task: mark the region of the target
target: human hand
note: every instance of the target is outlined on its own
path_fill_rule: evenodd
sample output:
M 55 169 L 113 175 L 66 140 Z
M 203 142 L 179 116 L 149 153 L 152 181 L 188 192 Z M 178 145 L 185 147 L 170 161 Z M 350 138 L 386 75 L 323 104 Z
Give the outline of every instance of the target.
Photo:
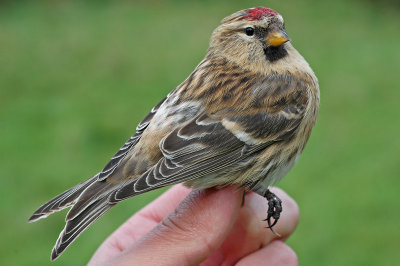
M 242 190 L 237 191 L 231 188 L 225 188 L 220 190 L 212 189 L 201 191 L 193 191 L 181 185 L 173 187 L 133 216 L 112 234 L 99 248 L 91 259 L 88 265 L 207 265 L 297 265 L 297 257 L 293 250 L 283 242 L 294 230 L 298 222 L 299 210 L 294 200 L 281 190 L 276 188 L 271 190 L 282 200 L 283 208 L 280 220 L 274 228 L 282 237 L 279 238 L 266 228 L 266 223 L 262 221 L 267 216 L 267 200 L 254 193 L 246 193 L 245 205 L 241 208 Z

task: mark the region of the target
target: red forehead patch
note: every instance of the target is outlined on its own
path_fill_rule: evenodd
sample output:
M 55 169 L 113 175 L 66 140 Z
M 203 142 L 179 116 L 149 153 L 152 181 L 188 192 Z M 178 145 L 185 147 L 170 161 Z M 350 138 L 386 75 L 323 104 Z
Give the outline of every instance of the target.
M 278 15 L 278 13 L 272 9 L 268 8 L 260 7 L 255 7 L 257 8 L 246 9 L 245 11 L 247 14 L 242 18 L 246 18 L 252 20 L 260 20 L 267 16 L 271 16 Z

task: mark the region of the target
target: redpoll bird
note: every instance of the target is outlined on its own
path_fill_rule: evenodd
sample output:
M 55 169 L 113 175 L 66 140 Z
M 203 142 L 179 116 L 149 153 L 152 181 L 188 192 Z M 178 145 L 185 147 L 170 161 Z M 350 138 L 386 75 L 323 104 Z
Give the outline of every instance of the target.
M 83 231 L 108 210 L 122 200 L 159 188 L 183 182 L 187 186 L 196 189 L 230 186 L 242 187 L 255 192 L 267 198 L 269 207 L 266 219 L 271 230 L 276 223 L 282 210 L 281 201 L 268 188 L 283 177 L 296 162 L 304 148 L 317 118 L 319 102 L 319 92 L 317 79 L 306 61 L 293 47 L 286 32 L 282 16 L 271 9 L 258 7 L 239 11 L 225 18 L 212 34 L 209 48 L 205 57 L 187 79 L 161 100 L 139 124 L 136 132 L 121 148 L 101 172 L 61 194 L 40 207 L 30 218 L 31 222 L 46 217 L 50 214 L 68 207 L 72 207 L 66 217 L 66 225 L 59 237 L 52 252 L 51 259 L 56 259 Z

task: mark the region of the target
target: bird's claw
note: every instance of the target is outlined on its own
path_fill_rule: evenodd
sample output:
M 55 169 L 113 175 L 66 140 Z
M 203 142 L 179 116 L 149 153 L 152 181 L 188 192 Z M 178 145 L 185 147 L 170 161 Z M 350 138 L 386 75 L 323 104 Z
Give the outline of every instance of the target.
M 273 226 L 275 226 L 278 221 L 280 217 L 280 213 L 282 212 L 282 201 L 273 193 L 269 190 L 266 191 L 265 197 L 268 201 L 268 207 L 267 218 L 263 221 L 267 221 L 268 225 L 268 227 L 275 235 L 280 236 L 273 228 Z M 272 223 L 271 218 L 275 219 Z

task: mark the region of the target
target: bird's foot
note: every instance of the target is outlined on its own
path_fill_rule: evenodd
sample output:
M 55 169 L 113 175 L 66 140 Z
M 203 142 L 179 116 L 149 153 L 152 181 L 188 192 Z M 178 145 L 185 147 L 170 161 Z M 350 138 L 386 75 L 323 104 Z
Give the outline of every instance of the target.
M 268 222 L 268 227 L 275 235 L 280 236 L 273 228 L 273 226 L 275 226 L 278 221 L 280 217 L 280 213 L 282 212 L 282 201 L 273 193 L 268 189 L 264 195 L 264 196 L 268 201 L 268 214 L 267 219 L 263 220 Z M 275 219 L 272 223 L 271 218 Z

